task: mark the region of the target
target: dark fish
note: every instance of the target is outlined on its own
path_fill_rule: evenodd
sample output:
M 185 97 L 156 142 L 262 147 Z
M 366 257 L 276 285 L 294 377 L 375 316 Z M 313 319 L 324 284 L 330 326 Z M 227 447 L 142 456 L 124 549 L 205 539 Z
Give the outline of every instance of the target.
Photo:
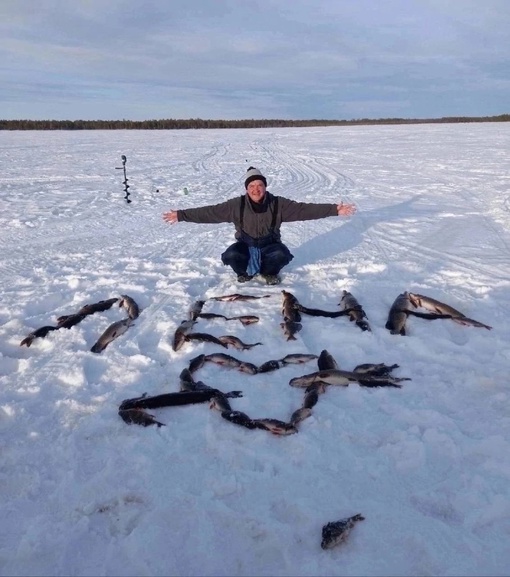
M 288 354 L 279 361 L 284 365 L 302 364 L 307 362 L 318 358 L 316 354 L 296 353 Z
M 127 295 L 121 295 L 121 298 L 119 302 L 119 307 L 125 309 L 127 313 L 129 318 L 134 320 L 139 317 L 140 311 L 138 304 L 134 300 L 133 298 Z
M 246 413 L 239 411 L 225 411 L 220 414 L 223 418 L 233 423 L 238 425 L 243 426 L 249 429 L 254 429 L 258 427 L 254 422 Z
M 229 318 L 224 315 L 215 313 L 198 313 L 195 318 L 199 318 L 209 320 L 222 318 L 221 319 L 227 320 L 231 320 Z
M 127 399 L 122 402 L 119 408 L 121 410 L 133 408 L 151 409 L 172 406 L 178 406 L 208 402 L 215 396 L 219 394 L 223 394 L 228 398 L 237 398 L 242 397 L 242 391 L 232 391 L 225 393 L 213 388 L 200 388 L 199 390 L 187 391 L 181 391 L 153 396 L 144 396 L 131 399 Z
M 246 350 L 262 344 L 262 343 L 258 342 L 253 344 L 247 344 L 242 341 L 238 338 L 234 336 L 230 335 L 225 335 L 217 338 L 228 347 L 231 346 L 238 350 Z
M 211 343 L 216 344 L 224 348 L 229 348 L 216 337 L 212 335 L 205 333 L 188 333 L 185 337 L 185 341 L 195 341 Z
M 78 312 L 77 314 L 82 314 L 87 316 L 96 312 L 102 312 L 111 308 L 113 304 L 119 300 L 118 298 L 111 298 L 106 300 L 102 300 L 96 303 L 84 305 Z
M 294 426 L 295 427 L 302 421 L 311 416 L 312 412 L 310 408 L 304 407 L 302 407 L 293 412 L 290 418 L 290 424 Z
M 57 320 L 57 328 L 64 328 L 69 329 L 82 321 L 87 315 L 78 313 L 76 314 L 59 317 Z
M 292 340 L 297 340 L 294 335 L 302 329 L 302 324 L 298 322 L 292 321 L 287 320 L 279 324 L 283 330 L 285 336 L 287 337 L 287 341 Z
M 195 320 L 188 320 L 186 321 L 182 321 L 180 325 L 177 328 L 175 332 L 172 345 L 172 350 L 176 351 L 180 349 L 186 341 L 186 335 L 190 333 L 193 327 L 196 322 Z
M 366 363 L 356 366 L 352 371 L 356 373 L 367 374 L 373 376 L 386 376 L 390 374 L 392 370 L 400 366 L 396 364 L 389 366 L 382 363 L 378 364 Z
M 246 326 L 259 322 L 260 318 L 254 315 L 240 315 L 242 316 L 228 317 L 227 320 L 238 320 L 245 326 Z
M 130 409 L 122 409 L 118 411 L 119 416 L 123 419 L 125 423 L 130 424 L 135 424 L 140 425 L 145 427 L 153 425 L 157 425 L 158 428 L 166 425 L 156 420 L 154 416 L 139 408 L 132 408 Z
M 206 301 L 204 300 L 198 300 L 193 303 L 188 315 L 189 316 L 189 320 L 196 320 L 197 316 L 201 313 L 203 307 Z
M 284 436 L 297 433 L 298 431 L 296 427 L 293 424 L 284 422 L 276 419 L 267 418 L 263 419 L 254 419 L 253 422 L 257 428 L 263 429 L 268 431 L 275 435 Z
M 462 313 L 449 305 L 448 305 L 430 297 L 415 293 L 409 293 L 409 297 L 411 304 L 415 307 L 421 307 L 434 312 L 449 315 L 452 320 L 460 324 L 484 328 L 491 330 L 493 327 L 467 317 Z
M 361 521 L 365 519 L 360 513 L 351 517 L 345 518 L 339 521 L 327 523 L 322 529 L 322 538 L 321 545 L 322 549 L 329 549 L 345 541 L 356 522 Z
M 299 303 L 296 297 L 291 293 L 282 289 L 283 302 L 282 300 L 282 313 L 284 321 L 297 322 L 301 321 L 301 316 L 297 308 Z
M 206 359 L 204 354 L 201 354 L 197 356 L 190 360 L 188 368 L 190 373 L 192 374 L 202 367 L 204 364 Z
M 318 317 L 337 318 L 342 316 L 346 316 L 350 312 L 349 310 L 331 311 L 327 311 L 319 309 L 311 308 L 305 306 L 298 303 L 296 306 L 296 310 L 307 315 L 312 316 Z
M 223 353 L 215 353 L 206 355 L 204 360 L 210 362 L 223 366 L 226 366 L 230 368 L 238 368 L 242 362 L 234 357 L 230 355 Z
M 250 295 L 246 295 L 235 293 L 236 294 L 227 295 L 216 297 L 211 297 L 210 300 L 221 301 L 231 302 L 236 301 L 245 301 L 259 299 L 264 298 L 268 298 L 272 295 L 254 296 Z
M 252 363 L 242 361 L 244 362 L 241 362 L 238 368 L 241 372 L 249 374 L 256 374 L 258 371 L 258 367 Z
M 348 313 L 350 321 L 355 323 L 362 331 L 371 331 L 365 312 L 360 304 L 350 292 L 343 290 L 343 295 L 340 302 L 340 305 L 344 311 Z
M 271 372 L 278 369 L 282 367 L 283 365 L 280 361 L 276 360 L 271 360 L 264 363 L 258 367 L 258 373 L 264 373 Z
M 319 370 L 338 369 L 340 368 L 334 358 L 327 350 L 323 350 L 320 354 L 318 360 L 318 366 Z
M 328 369 L 297 377 L 290 380 L 289 385 L 295 387 L 300 387 L 304 388 L 315 383 L 319 382 L 334 386 L 348 386 L 350 382 L 354 382 L 357 381 L 357 377 L 353 373 L 346 371 L 342 371 L 338 369 Z
M 187 367 L 181 371 L 179 378 L 180 380 L 180 391 L 192 391 L 196 390 L 196 384 L 192 376 L 191 372 Z
M 29 348 L 35 338 L 42 338 L 46 336 L 50 332 L 58 329 L 60 327 L 48 326 L 44 326 L 39 328 L 32 332 L 20 342 L 20 346 L 26 345 Z
M 232 410 L 231 406 L 226 396 L 222 394 L 217 394 L 211 399 L 210 404 L 210 409 L 215 409 L 221 412 L 231 412 Z
M 311 409 L 317 404 L 319 397 L 325 390 L 325 384 L 318 384 L 314 383 L 314 384 L 308 386 L 305 393 L 303 404 L 303 408 Z
M 95 353 L 100 353 L 114 340 L 126 332 L 131 325 L 133 321 L 129 318 L 116 322 L 110 325 L 104 332 L 90 350 Z
M 412 305 L 409 293 L 406 291 L 398 295 L 390 309 L 388 319 L 385 326 L 392 334 L 406 335 L 406 322 L 409 315 L 430 320 L 442 318 L 452 318 L 452 316 L 448 314 L 431 314 L 419 313 L 410 309 Z

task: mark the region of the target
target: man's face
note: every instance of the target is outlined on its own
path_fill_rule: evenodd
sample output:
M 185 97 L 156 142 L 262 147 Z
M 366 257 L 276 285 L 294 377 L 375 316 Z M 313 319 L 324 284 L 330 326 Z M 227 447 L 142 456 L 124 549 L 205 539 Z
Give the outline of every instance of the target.
M 266 187 L 263 181 L 259 180 L 252 180 L 248 185 L 247 189 L 247 193 L 250 199 L 255 203 L 262 203 L 265 196 L 266 191 Z

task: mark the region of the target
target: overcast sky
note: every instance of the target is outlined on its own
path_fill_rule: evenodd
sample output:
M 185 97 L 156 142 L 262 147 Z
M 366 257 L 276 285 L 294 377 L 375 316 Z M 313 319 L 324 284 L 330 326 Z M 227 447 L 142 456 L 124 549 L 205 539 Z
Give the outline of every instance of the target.
M 0 119 L 117 119 L 188 118 L 237 119 L 241 118 L 336 119 L 404 117 L 485 116 L 510 113 L 510 0 L 0 0 Z

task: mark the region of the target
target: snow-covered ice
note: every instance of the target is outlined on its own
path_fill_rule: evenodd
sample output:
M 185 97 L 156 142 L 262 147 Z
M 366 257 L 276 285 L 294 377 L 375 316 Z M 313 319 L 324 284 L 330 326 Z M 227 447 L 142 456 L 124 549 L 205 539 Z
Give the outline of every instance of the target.
M 1 253 L 0 356 L 0 575 L 508 575 L 510 570 L 510 327 L 510 123 L 292 129 L 168 131 L 3 132 L 0 137 L 0 249 Z M 280 437 L 230 424 L 205 404 L 151 410 L 166 428 L 127 426 L 116 413 L 122 400 L 146 393 L 152 395 L 179 390 L 179 375 L 195 355 L 221 351 L 214 344 L 191 342 L 173 352 L 173 334 L 196 300 L 237 292 L 272 297 L 249 302 L 206 301 L 204 312 L 259 315 L 259 324 L 200 320 L 197 328 L 214 335 L 234 334 L 247 343 L 263 342 L 252 350 L 227 352 L 257 365 L 289 354 L 330 352 L 345 370 L 366 362 L 398 363 L 395 375 L 412 378 L 400 388 L 329 387 L 295 435 Z M 296 258 L 283 270 L 283 286 L 267 287 L 258 281 L 238 286 L 232 271 L 221 264 L 220 254 L 233 240 L 233 225 L 165 224 L 164 211 L 219 202 L 243 192 L 243 174 L 250 164 L 263 170 L 273 193 L 308 202 L 353 202 L 359 210 L 354 216 L 282 225 L 282 236 Z M 303 399 L 303 390 L 289 387 L 289 379 L 317 369 L 314 362 L 253 376 L 206 363 L 196 378 L 224 391 L 243 390 L 244 397 L 230 400 L 233 408 L 253 416 L 287 420 Z M 133 326 L 99 355 L 89 349 L 108 325 L 126 315 L 118 306 L 90 316 L 71 329 L 54 331 L 25 348 L 19 344 L 28 333 L 90 303 L 124 294 L 132 296 L 143 310 Z M 409 336 L 393 336 L 384 327 L 391 304 L 404 289 L 421 293 L 454 306 L 466 315 L 493 326 L 491 331 L 442 320 L 408 319 Z M 296 341 L 285 341 L 281 327 L 281 288 L 291 291 L 305 306 L 336 311 L 343 288 L 351 291 L 365 309 L 373 332 L 363 332 L 347 320 L 305 316 Z M 324 552 L 320 547 L 322 525 L 358 513 L 365 516 L 342 545 Z M 124 201 L 121 155 L 126 154 L 131 205 Z

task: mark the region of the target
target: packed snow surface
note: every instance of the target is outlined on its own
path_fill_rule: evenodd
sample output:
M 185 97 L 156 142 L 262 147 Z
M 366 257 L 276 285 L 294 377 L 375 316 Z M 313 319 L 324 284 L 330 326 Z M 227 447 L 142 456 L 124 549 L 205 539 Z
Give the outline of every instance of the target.
M 3 132 L 0 137 L 0 240 L 1 264 L 0 345 L 0 428 L 1 432 L 0 571 L 1 575 L 506 575 L 510 569 L 510 322 L 510 123 L 289 129 L 169 131 Z M 223 352 L 256 365 L 294 353 L 318 353 L 327 349 L 343 370 L 364 363 L 399 364 L 393 375 L 410 378 L 401 388 L 329 387 L 293 436 L 279 436 L 230 423 L 207 403 L 151 410 L 164 427 L 128 425 L 117 415 L 123 399 L 179 391 L 179 374 L 196 355 Z M 354 202 L 355 216 L 283 224 L 282 236 L 295 258 L 283 271 L 283 285 L 268 288 L 259 278 L 241 286 L 219 256 L 233 240 L 233 225 L 166 224 L 161 215 L 168 210 L 214 204 L 244 193 L 244 172 L 254 165 L 266 175 L 270 192 L 303 202 Z M 207 361 L 194 378 L 223 391 L 241 390 L 244 397 L 231 399 L 232 408 L 253 417 L 286 420 L 303 403 L 304 389 L 289 387 L 289 379 L 318 370 L 315 360 L 252 376 Z M 88 316 L 72 328 L 53 331 L 26 347 L 19 344 L 31 332 L 87 305 L 124 294 L 133 297 L 142 311 L 131 327 L 98 355 L 89 350 L 104 330 L 127 313 L 117 306 Z M 406 290 L 441 300 L 493 329 L 465 326 L 446 319 L 407 318 L 407 336 L 390 334 L 385 325 L 392 302 Z M 306 307 L 337 311 L 343 290 L 349 290 L 363 307 L 373 330 L 364 332 L 346 318 L 304 317 L 296 341 L 287 341 L 281 327 L 282 288 L 290 292 Z M 259 346 L 242 352 L 192 340 L 174 352 L 173 335 L 197 300 L 205 300 L 203 312 L 259 316 L 259 323 L 245 326 L 237 321 L 199 319 L 195 329 L 215 336 L 232 335 Z M 356 514 L 364 515 L 343 544 L 326 551 L 320 548 L 322 526 Z M 206 299 L 236 293 L 270 297 L 229 303 Z M 125 155 L 131 204 L 125 201 L 121 155 Z

